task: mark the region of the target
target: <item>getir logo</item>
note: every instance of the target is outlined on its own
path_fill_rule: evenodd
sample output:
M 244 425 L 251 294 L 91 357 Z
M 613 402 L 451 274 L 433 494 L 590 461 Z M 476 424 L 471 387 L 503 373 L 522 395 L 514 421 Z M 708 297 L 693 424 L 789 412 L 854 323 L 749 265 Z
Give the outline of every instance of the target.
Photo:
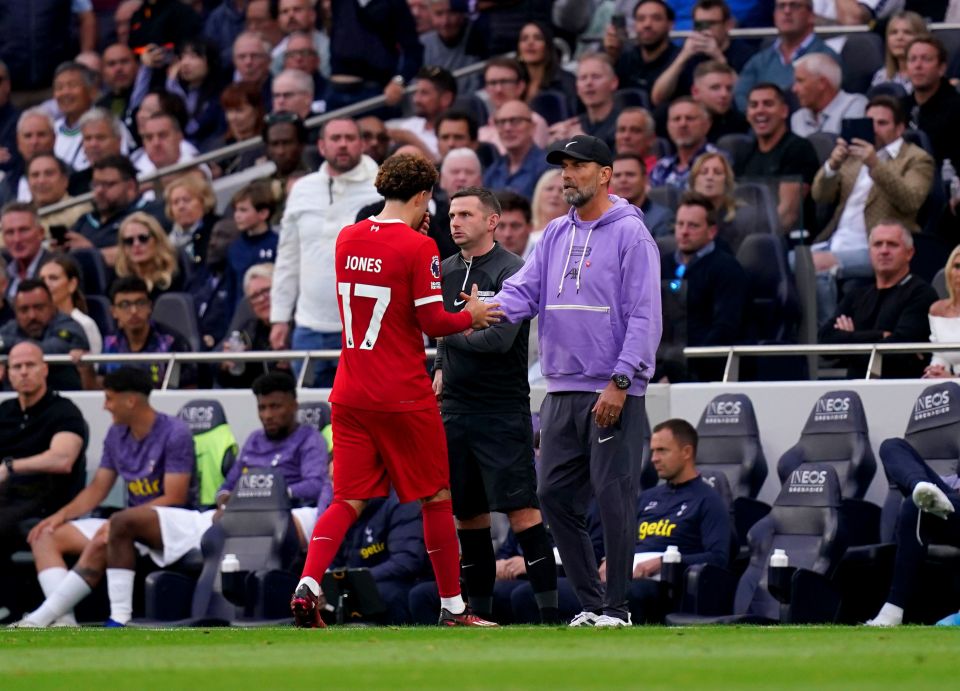
M 839 397 L 837 398 L 823 398 L 816 401 L 814 421 L 826 421 L 845 420 L 850 407 L 850 397 Z
M 385 542 L 379 542 L 360 549 L 360 554 L 363 559 L 367 559 L 386 550 Z
M 148 478 L 139 478 L 128 482 L 127 485 L 128 492 L 132 495 L 139 498 L 146 497 L 152 497 L 160 494 L 160 479 L 151 480 Z
M 788 489 L 788 493 L 823 493 L 826 481 L 827 471 L 823 470 L 816 471 L 806 470 L 793 470 L 790 476 L 790 485 Z
M 738 423 L 742 408 L 742 401 L 711 401 L 708 405 L 705 417 L 705 424 L 734 424 Z
M 926 419 L 949 413 L 950 409 L 950 391 L 944 390 L 925 395 L 918 398 L 915 404 L 914 411 L 914 419 L 919 420 Z
M 677 526 L 677 524 L 667 519 L 661 519 L 657 521 L 641 522 L 638 527 L 638 539 L 642 541 L 649 537 L 657 536 L 658 537 L 670 537 Z

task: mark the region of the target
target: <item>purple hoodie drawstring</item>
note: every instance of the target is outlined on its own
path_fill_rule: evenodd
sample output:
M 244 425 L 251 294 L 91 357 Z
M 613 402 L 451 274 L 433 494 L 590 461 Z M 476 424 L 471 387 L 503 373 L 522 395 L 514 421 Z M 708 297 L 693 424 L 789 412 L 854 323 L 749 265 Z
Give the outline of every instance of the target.
M 576 233 L 576 227 L 575 223 L 571 223 L 571 240 L 566 259 L 561 273 L 561 277 L 557 295 L 559 297 L 562 293 L 564 285 L 564 281 L 574 245 Z M 576 290 L 579 294 L 580 286 L 580 280 L 583 264 L 588 252 L 589 244 L 591 236 L 596 223 L 589 228 L 586 240 L 577 269 L 576 284 Z

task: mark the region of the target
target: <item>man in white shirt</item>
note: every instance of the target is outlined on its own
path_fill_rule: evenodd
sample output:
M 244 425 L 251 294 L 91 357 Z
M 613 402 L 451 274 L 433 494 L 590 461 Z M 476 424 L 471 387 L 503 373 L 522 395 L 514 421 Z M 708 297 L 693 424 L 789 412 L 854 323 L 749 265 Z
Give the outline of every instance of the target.
M 797 59 L 794 64 L 794 83 L 791 89 L 797 97 L 801 108 L 794 112 L 790 122 L 793 133 L 799 136 L 806 137 L 815 132 L 823 132 L 840 135 L 843 119 L 863 117 L 867 99 L 863 94 L 851 94 L 841 90 L 842 72 L 841 67 L 831 55 L 824 53 L 810 53 Z
M 456 80 L 448 70 L 434 66 L 424 66 L 417 73 L 412 101 L 415 115 L 408 118 L 394 119 L 387 122 L 388 133 L 393 141 L 399 145 L 415 145 L 436 162 L 440 160 L 436 128 L 440 117 L 451 106 L 457 95 L 457 87 Z
M 90 165 L 82 149 L 82 135 L 79 125 L 79 120 L 84 113 L 91 108 L 97 96 L 96 75 L 86 67 L 76 62 L 66 62 L 57 67 L 53 83 L 54 98 L 61 115 L 55 122 L 56 138 L 54 148 L 55 155 L 74 170 L 84 170 Z
M 928 195 L 934 174 L 934 159 L 920 147 L 904 141 L 902 136 L 906 127 L 906 116 L 898 100 L 888 96 L 875 96 L 868 104 L 865 114 L 873 120 L 874 143 L 855 138 L 849 143 L 841 139 L 814 179 L 811 191 L 812 198 L 818 203 L 838 205 L 833 217 L 812 247 L 814 264 L 817 271 L 818 322 L 822 324 L 835 312 L 837 303 L 837 279 L 873 277 L 868 244 L 868 229 L 884 221 L 896 221 L 912 232 L 918 232 L 917 213 Z
M 378 165 L 362 152 L 363 144 L 358 124 L 347 117 L 326 121 L 317 146 L 325 161 L 317 172 L 303 177 L 295 183 L 287 200 L 282 221 L 271 295 L 271 346 L 278 351 L 290 347 L 296 350 L 341 348 L 341 330 L 335 273 L 335 244 L 337 235 L 344 226 L 354 223 L 359 209 L 381 199 L 374 186 Z M 334 360 L 315 364 L 313 386 L 328 387 L 332 385 L 336 367 Z M 292 318 L 296 325 L 291 335 L 289 323 Z

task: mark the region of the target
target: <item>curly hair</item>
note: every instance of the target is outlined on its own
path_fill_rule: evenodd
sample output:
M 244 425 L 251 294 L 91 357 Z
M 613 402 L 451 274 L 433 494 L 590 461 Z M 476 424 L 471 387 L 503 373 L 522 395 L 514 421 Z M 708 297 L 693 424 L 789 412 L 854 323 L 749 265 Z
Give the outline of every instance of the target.
M 118 239 L 121 243 L 121 250 L 118 254 L 115 269 L 117 277 L 138 276 L 144 281 L 149 291 L 154 289 L 165 290 L 171 286 L 178 267 L 176 251 L 163 228 L 155 218 L 143 212 L 135 212 L 126 218 L 119 227 Z M 122 245 L 124 229 L 133 224 L 141 225 L 147 229 L 155 244 L 155 252 L 147 267 L 135 266 L 127 257 L 127 253 Z
M 432 190 L 438 179 L 438 173 L 435 165 L 423 156 L 414 154 L 396 154 L 386 159 L 378 171 L 375 182 L 376 191 L 387 200 L 408 201 L 415 195 L 423 191 Z

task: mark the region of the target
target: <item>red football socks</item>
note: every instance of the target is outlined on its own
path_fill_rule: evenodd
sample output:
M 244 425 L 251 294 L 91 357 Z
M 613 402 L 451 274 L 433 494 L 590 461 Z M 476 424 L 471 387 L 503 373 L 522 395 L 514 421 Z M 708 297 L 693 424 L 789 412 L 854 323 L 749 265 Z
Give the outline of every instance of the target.
M 347 503 L 341 500 L 335 500 L 324 512 L 316 522 L 309 545 L 302 577 L 311 577 L 319 584 L 322 580 L 323 576 L 336 554 L 344 538 L 346 533 L 357 518 L 355 510 Z
M 440 596 L 445 598 L 460 595 L 460 563 L 459 550 L 452 510 L 452 501 L 448 500 L 425 502 L 422 506 L 423 529 L 425 546 L 433 567 Z

